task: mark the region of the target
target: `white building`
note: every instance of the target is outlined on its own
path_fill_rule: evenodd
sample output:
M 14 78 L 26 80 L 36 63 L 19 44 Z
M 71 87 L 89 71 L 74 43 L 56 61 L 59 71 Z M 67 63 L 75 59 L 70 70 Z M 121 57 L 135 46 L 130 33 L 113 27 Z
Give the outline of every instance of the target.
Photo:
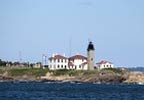
M 80 55 L 76 55 L 69 58 L 69 69 L 72 69 L 70 68 L 77 70 L 87 70 L 88 69 L 87 62 L 87 57 Z
M 101 61 L 96 64 L 97 65 L 97 69 L 100 70 L 106 68 L 114 68 L 114 64 L 108 61 Z
M 53 56 L 49 58 L 49 69 L 51 70 L 64 69 L 68 69 L 68 58 L 64 56 L 60 55 L 53 55 Z
M 53 55 L 53 56 L 49 58 L 49 69 L 52 70 L 66 69 L 71 70 L 87 70 L 88 69 L 87 64 L 87 57 L 80 55 L 76 55 L 69 58 L 66 57 L 61 55 Z
M 62 55 L 53 55 L 53 56 L 49 58 L 49 69 L 52 70 L 66 69 L 69 70 L 88 70 L 88 66 L 87 57 L 80 55 L 75 55 L 71 57 L 68 58 Z M 95 64 L 96 68 L 96 69 L 100 70 L 106 68 L 114 68 L 114 64 L 108 61 L 101 61 Z

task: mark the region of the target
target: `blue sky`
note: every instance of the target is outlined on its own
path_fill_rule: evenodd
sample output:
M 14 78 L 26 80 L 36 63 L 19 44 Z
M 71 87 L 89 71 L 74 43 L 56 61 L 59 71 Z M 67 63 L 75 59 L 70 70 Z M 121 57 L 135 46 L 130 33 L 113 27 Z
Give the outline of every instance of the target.
M 71 55 L 78 54 L 86 55 L 87 53 L 86 51 L 88 43 L 88 40 L 91 40 L 95 46 L 96 62 L 103 60 L 107 60 L 113 62 L 117 66 L 144 66 L 144 39 L 144 0 L 0 0 L 0 46 L 1 44 L 0 53 L 0 59 L 6 60 L 19 61 L 19 52 L 21 52 L 21 56 L 23 61 L 27 61 L 34 62 L 41 61 L 41 55 L 46 53 L 49 57 L 53 53 L 65 54 L 69 57 L 70 51 L 69 43 L 71 39 Z

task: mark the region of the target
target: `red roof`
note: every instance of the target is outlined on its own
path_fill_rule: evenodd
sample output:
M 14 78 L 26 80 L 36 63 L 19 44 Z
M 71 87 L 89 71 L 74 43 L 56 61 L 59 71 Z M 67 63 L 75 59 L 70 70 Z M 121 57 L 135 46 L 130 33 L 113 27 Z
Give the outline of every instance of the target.
M 50 59 L 67 59 L 67 58 L 61 55 L 55 55 L 54 57 L 50 57 Z
M 87 58 L 87 57 L 80 55 L 76 55 L 69 58 L 71 60 L 77 59 L 81 59 L 86 60 Z
M 107 61 L 101 61 L 96 64 L 107 64 L 105 63 L 113 64 L 111 62 Z
M 87 62 L 85 62 L 81 64 L 83 66 L 89 63 Z

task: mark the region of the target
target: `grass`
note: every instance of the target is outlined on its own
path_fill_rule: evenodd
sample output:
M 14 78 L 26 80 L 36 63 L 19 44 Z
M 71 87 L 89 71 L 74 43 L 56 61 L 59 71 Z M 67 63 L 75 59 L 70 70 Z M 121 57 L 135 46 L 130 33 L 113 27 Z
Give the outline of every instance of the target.
M 106 74 L 110 73 L 113 74 L 123 74 L 124 72 L 122 70 L 110 68 L 108 69 L 103 69 L 99 71 L 97 70 L 88 71 L 76 70 L 54 70 L 54 71 L 46 69 L 32 68 L 27 68 L 29 67 L 25 68 L 10 68 L 6 67 L 8 68 L 0 68 L 0 74 L 2 74 L 7 71 L 9 76 L 15 77 L 20 76 L 26 75 L 31 76 L 37 77 L 44 76 L 45 76 L 47 72 L 49 72 L 54 73 L 51 75 L 56 76 L 68 75 L 71 76 L 79 76 L 84 75 L 82 76 L 89 75 L 93 75 L 91 74 L 97 75 L 101 73 Z
M 4 72 L 4 70 L 2 69 L 0 69 L 0 74 L 3 74 Z
M 74 76 L 80 74 L 80 71 L 72 70 L 54 70 L 56 71 L 52 71 L 54 76 L 58 76 L 65 75 Z
M 98 71 L 96 70 L 91 71 L 77 70 L 54 70 L 56 71 L 52 71 L 54 76 L 66 75 L 73 76 L 87 75 L 92 74 L 98 74 Z
M 101 73 L 106 73 L 119 74 L 123 74 L 123 71 L 118 69 L 110 68 L 106 68 L 108 69 L 103 69 L 99 71 L 97 70 L 85 70 L 87 71 L 81 70 L 60 70 L 50 71 L 53 72 L 54 77 L 55 76 L 66 75 L 73 76 L 86 75 L 94 74 L 97 75 Z
M 0 66 L 0 73 L 1 75 L 5 72 L 9 70 L 9 68 L 7 67 Z
M 11 76 L 15 77 L 20 76 L 27 75 L 36 77 L 43 76 L 48 72 L 48 69 L 44 69 L 32 68 L 25 68 L 17 69 L 19 68 L 14 68 L 12 69 L 11 69 L 8 71 L 10 75 Z

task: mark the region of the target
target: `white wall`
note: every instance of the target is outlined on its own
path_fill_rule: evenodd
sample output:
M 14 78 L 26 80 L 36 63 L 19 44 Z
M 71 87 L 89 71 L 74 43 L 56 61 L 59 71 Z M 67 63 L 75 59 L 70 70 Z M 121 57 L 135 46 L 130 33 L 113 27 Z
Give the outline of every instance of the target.
M 61 60 L 63 59 L 59 59 L 59 62 L 58 59 L 54 60 L 53 58 L 50 63 L 49 61 L 49 69 L 51 70 L 64 69 L 68 69 L 68 59 L 64 60 L 66 59 Z
M 88 64 L 86 64 L 84 65 L 82 70 L 88 70 Z
M 86 63 L 83 67 L 82 64 L 88 61 L 85 59 L 86 60 L 78 59 L 74 59 L 74 62 L 72 59 L 71 62 L 75 65 L 73 66 L 68 66 L 68 64 L 69 60 L 67 59 L 66 58 L 66 62 L 64 58 L 62 62 L 62 59 L 58 59 L 60 60 L 56 59 L 57 60 L 52 59 L 51 58 L 51 62 L 49 59 L 49 69 L 52 70 L 64 69 L 68 69 L 81 70 L 88 70 L 88 66 Z
M 82 59 L 75 59 L 73 63 L 76 68 L 76 70 L 83 70 L 83 66 L 81 64 L 88 61 L 87 60 L 82 60 Z M 86 66 L 85 67 L 86 67 Z M 86 69 L 86 68 L 85 68 Z
M 114 68 L 114 65 L 109 63 L 105 63 L 107 64 L 98 64 L 97 66 L 99 70 L 106 68 Z

